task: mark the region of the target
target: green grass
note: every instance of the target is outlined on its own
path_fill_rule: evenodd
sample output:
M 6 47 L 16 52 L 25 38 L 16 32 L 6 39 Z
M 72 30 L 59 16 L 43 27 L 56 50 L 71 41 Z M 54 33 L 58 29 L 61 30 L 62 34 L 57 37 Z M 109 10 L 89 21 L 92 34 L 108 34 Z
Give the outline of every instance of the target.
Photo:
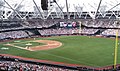
M 5 43 L 0 44 L 0 48 L 5 47 L 9 48 L 9 50 L 2 50 L 0 49 L 0 53 L 1 54 L 10 54 L 24 57 L 40 59 L 44 60 L 48 60 L 62 62 L 74 64 L 77 64 L 89 66 L 100 67 L 104 66 L 113 65 L 113 62 L 114 58 L 113 60 L 114 47 L 115 43 L 114 39 L 102 38 L 98 38 L 92 37 L 90 38 L 86 36 L 61 36 L 57 37 L 41 38 L 35 38 L 39 40 L 39 39 L 44 40 L 44 39 L 47 40 L 54 40 L 62 42 L 64 44 L 61 47 L 49 50 L 35 51 L 29 51 L 21 49 L 15 48 L 16 47 L 11 47 L 3 45 L 3 44 L 7 44 Z M 117 63 L 120 64 L 120 45 L 118 48 L 118 59 Z M 20 40 L 20 42 L 27 42 L 32 40 Z M 15 43 L 13 40 L 12 42 L 8 42 L 11 43 Z M 19 43 L 18 41 L 17 43 Z
M 15 42 L 9 44 L 12 44 L 16 46 L 19 46 L 24 48 L 28 46 L 31 47 L 43 45 L 45 44 L 37 42 L 29 41 L 25 41 L 27 42 L 19 42 L 15 43 Z M 27 45 L 27 44 L 31 44 L 32 45 Z

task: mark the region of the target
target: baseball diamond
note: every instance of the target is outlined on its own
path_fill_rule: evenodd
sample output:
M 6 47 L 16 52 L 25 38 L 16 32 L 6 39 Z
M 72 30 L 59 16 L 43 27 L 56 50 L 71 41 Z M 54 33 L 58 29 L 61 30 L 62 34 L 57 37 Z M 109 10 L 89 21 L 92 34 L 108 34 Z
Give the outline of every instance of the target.
M 30 43 L 31 42 L 28 43 L 27 41 L 27 44 L 26 44 L 22 42 L 22 43 L 23 44 L 27 45 L 23 47 L 21 47 L 21 44 L 18 43 L 21 43 L 21 42 L 17 43 L 5 44 L 5 45 L 10 46 L 16 47 L 22 49 L 29 50 L 29 51 L 33 51 L 46 50 L 56 48 L 61 46 L 63 44 L 57 41 L 47 40 L 35 40 Z M 30 46 L 32 45 L 36 43 L 37 43 L 38 41 L 39 45 Z M 40 45 L 40 42 L 41 43 L 45 44 L 44 45 Z M 15 44 L 16 44 L 18 45 L 16 46 Z M 33 42 L 34 42 L 34 43 L 33 44 Z

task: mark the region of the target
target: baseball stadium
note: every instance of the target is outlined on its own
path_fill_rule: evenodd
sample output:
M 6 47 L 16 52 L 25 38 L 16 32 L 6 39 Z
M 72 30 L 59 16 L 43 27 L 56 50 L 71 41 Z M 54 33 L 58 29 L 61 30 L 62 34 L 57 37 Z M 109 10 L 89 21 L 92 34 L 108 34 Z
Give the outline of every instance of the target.
M 120 71 L 120 45 L 119 47 L 120 40 L 120 9 L 120 1 L 118 0 L 73 0 L 20 0 L 0 0 L 0 71 Z

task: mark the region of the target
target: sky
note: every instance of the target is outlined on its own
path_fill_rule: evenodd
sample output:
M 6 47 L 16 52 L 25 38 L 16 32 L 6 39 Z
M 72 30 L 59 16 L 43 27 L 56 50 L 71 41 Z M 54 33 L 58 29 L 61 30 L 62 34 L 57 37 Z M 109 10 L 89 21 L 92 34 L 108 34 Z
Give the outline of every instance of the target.
M 75 11 L 76 11 L 75 6 L 83 7 L 83 9 L 81 10 L 86 11 L 96 11 L 99 3 L 101 1 L 99 0 L 68 0 L 69 11 L 72 11 L 70 12 Z M 19 10 L 23 11 L 33 11 L 34 10 L 33 6 L 35 6 L 33 2 L 33 0 L 23 0 L 24 1 L 20 4 L 24 6 L 24 7 Z M 108 10 L 117 4 L 120 3 L 120 0 L 102 0 L 101 6 L 105 6 L 106 5 L 105 11 L 106 10 L 107 11 Z M 19 4 L 22 0 L 6 0 L 12 7 L 16 4 Z M 66 2 L 65 1 L 67 0 L 56 0 L 60 6 L 64 7 L 63 11 L 66 11 L 66 4 L 65 6 Z M 41 7 L 41 0 L 35 0 L 35 1 L 39 7 L 40 5 Z M 117 7 L 112 10 L 120 10 L 120 6 Z M 8 5 L 6 4 L 4 5 L 8 7 Z M 55 8 L 53 8 L 53 11 L 55 11 Z M 56 6 L 58 5 L 54 4 L 52 4 Z M 6 10 L 5 7 L 4 9 Z M 9 10 L 8 8 L 7 10 Z

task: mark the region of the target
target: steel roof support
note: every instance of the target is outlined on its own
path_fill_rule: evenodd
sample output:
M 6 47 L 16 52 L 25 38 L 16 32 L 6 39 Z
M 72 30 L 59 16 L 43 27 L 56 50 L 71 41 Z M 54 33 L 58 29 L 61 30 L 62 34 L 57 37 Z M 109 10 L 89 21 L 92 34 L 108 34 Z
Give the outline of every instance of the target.
M 108 10 L 106 12 L 111 10 L 115 8 L 120 5 L 120 3 L 117 4 Z M 117 15 L 112 11 L 112 12 L 116 17 L 117 19 L 118 15 Z
M 77 12 L 78 17 L 80 18 L 83 11 L 83 7 L 80 7 L 80 4 L 79 6 L 75 6 L 75 5 L 74 3 L 74 7 Z
M 2 14 L 3 14 L 2 10 L 2 6 L 4 6 L 4 2 L 2 1 L 0 1 L 0 19 L 3 19 Z
M 2 11 L 0 9 L 0 19 L 3 19 L 2 15 Z
M 62 11 L 60 9 L 59 7 L 56 7 L 55 10 L 57 12 L 55 12 L 57 16 L 57 18 L 59 18 L 64 19 L 64 15 Z M 64 6 L 61 6 L 61 9 L 63 10 Z
M 51 13 L 55 5 L 53 6 L 52 7 L 48 13 L 45 19 L 47 19 Z
M 63 19 L 64 19 L 64 15 L 63 10 L 56 1 L 57 0 L 54 1 L 58 7 L 61 11 L 63 15 Z
M 95 17 L 95 13 L 91 13 L 91 11 L 87 8 L 85 4 L 83 2 L 84 7 L 86 7 L 86 9 L 87 9 L 89 14 L 92 18 L 93 20 Z
M 42 14 L 42 13 L 34 0 L 33 1 L 33 2 L 35 5 L 38 11 L 41 16 L 41 19 L 45 19 L 43 15 Z
M 96 16 L 99 11 L 100 6 L 102 2 L 102 0 L 100 0 L 98 7 L 95 13 L 95 18 L 93 19 L 96 19 Z
M 66 0 L 66 4 L 67 12 L 67 18 L 70 19 L 70 17 L 68 5 L 68 0 Z
M 120 5 L 120 3 L 117 4 L 108 10 L 109 11 Z
M 15 10 L 17 7 L 18 9 L 18 7 L 24 0 L 21 1 L 20 4 L 19 4 L 14 8 L 12 8 L 10 4 L 5 0 L 3 1 L 12 9 L 11 13 L 7 16 L 7 18 L 11 16 L 14 11 L 17 15 L 18 15 L 20 19 L 22 19 L 21 15 Z

